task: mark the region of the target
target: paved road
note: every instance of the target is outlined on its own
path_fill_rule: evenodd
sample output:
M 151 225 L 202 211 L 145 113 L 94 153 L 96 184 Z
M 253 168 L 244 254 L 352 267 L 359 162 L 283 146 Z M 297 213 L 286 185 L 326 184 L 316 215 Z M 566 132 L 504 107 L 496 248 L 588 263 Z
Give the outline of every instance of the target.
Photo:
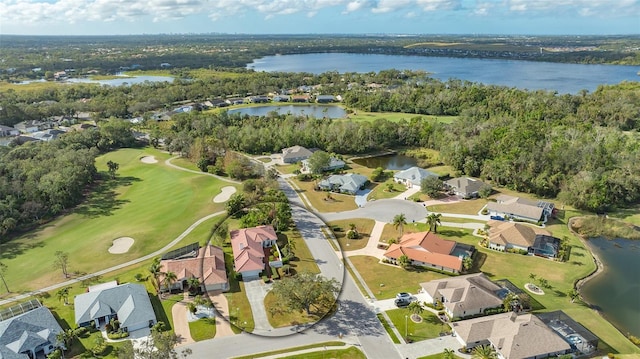
M 355 218 L 369 218 L 377 221 L 389 223 L 393 223 L 393 217 L 401 213 L 405 215 L 407 223 L 417 222 L 425 219 L 428 214 L 428 212 L 423 204 L 407 200 L 393 199 L 382 199 L 366 203 L 364 207 L 349 211 L 339 212 L 320 213 L 320 217 L 326 221 L 331 221 Z

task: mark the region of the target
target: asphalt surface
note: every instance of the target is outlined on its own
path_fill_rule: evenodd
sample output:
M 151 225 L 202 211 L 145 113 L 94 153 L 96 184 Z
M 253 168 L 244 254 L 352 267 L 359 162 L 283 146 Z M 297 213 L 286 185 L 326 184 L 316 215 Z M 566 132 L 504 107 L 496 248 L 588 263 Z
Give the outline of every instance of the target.
M 395 216 L 399 214 L 404 214 L 408 223 L 424 221 L 428 214 L 426 207 L 421 203 L 400 199 L 381 199 L 374 201 L 368 202 L 362 207 L 351 211 L 320 213 L 321 218 L 328 222 L 338 220 L 356 218 L 367 218 L 382 222 L 392 223 Z

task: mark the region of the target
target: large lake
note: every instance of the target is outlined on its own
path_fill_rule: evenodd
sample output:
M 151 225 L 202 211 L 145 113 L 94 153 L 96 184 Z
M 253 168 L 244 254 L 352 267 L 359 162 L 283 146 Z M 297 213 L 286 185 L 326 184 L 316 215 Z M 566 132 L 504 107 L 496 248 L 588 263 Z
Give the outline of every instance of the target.
M 640 272 L 640 241 L 621 239 L 608 240 L 601 238 L 593 238 L 588 241 L 589 247 L 600 259 L 605 264 L 605 270 L 594 278 L 588 281 L 581 289 L 581 293 L 587 302 L 599 307 L 604 316 L 609 320 L 625 334 L 629 333 L 640 337 L 640 282 L 637 277 Z
M 487 84 L 492 84 L 534 90 L 550 90 L 562 93 L 577 93 L 583 89 L 593 92 L 600 84 L 617 84 L 623 81 L 640 81 L 638 74 L 640 66 L 595 65 L 572 64 L 491 59 L 431 57 L 398 55 L 379 55 L 336 53 L 318 53 L 312 54 L 269 56 L 255 60 L 246 67 L 259 71 L 306 72 L 318 74 L 329 71 L 368 73 L 387 69 L 410 70 L 421 70 L 432 73 L 432 77 L 442 80 L 447 80 L 452 78 Z

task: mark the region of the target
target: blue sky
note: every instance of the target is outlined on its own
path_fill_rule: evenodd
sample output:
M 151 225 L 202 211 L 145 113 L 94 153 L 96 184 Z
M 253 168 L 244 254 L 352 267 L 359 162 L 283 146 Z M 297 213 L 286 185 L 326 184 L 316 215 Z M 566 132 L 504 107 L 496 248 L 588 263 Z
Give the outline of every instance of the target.
M 535 35 L 556 34 L 640 34 L 640 0 L 0 0 L 0 34 L 71 35 L 146 34 L 163 33 L 214 33 L 277 34 L 324 33 L 366 34 L 377 33 L 400 34 L 531 34 Z

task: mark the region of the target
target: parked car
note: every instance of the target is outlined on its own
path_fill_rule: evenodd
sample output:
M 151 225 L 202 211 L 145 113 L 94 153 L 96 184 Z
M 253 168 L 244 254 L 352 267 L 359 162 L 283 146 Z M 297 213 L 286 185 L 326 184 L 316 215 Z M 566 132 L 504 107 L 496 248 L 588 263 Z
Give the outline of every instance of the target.
M 399 308 L 406 307 L 412 302 L 408 299 L 404 298 L 396 298 L 394 301 L 394 304 Z
M 396 296 L 397 299 L 405 299 L 410 300 L 412 299 L 412 295 L 409 293 L 403 292 L 399 292 L 401 293 L 397 293 Z

